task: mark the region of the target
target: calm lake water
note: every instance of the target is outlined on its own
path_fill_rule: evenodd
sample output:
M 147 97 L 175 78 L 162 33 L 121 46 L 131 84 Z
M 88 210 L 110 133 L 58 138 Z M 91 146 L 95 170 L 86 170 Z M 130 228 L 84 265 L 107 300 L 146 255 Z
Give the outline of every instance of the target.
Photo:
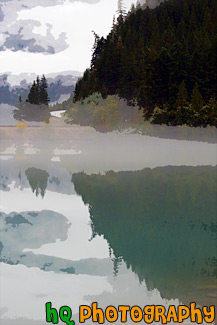
M 126 132 L 114 132 L 103 134 L 86 127 L 72 126 L 68 128 L 53 128 L 49 125 L 38 128 L 28 128 L 21 130 L 14 128 L 1 128 L 0 179 L 0 232 L 0 249 L 1 253 L 0 274 L 0 304 L 1 324 L 45 324 L 45 302 L 52 302 L 53 307 L 58 308 L 64 305 L 71 306 L 73 313 L 72 320 L 78 321 L 79 304 L 89 305 L 96 301 L 102 309 L 109 305 L 137 305 L 143 307 L 147 305 L 171 305 L 188 304 L 193 301 L 202 306 L 214 305 L 217 300 L 217 255 L 216 190 L 217 186 L 216 169 L 217 160 L 216 144 L 196 141 L 185 141 L 152 137 Z

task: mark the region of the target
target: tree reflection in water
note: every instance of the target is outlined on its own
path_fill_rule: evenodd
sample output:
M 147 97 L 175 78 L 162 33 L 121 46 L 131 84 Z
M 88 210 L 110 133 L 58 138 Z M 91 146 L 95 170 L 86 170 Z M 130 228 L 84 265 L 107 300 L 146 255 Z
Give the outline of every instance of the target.
M 216 220 L 216 167 L 165 167 L 132 172 L 109 172 L 104 175 L 93 175 L 89 176 L 83 173 L 73 175 L 72 179 L 77 193 L 82 196 L 84 203 L 89 205 L 93 234 L 103 235 L 113 250 L 116 258 L 122 257 L 126 263 L 138 276 L 140 281 L 145 280 L 147 285 L 150 290 L 157 288 L 163 297 L 168 299 L 177 298 L 184 303 L 188 304 L 193 301 L 203 305 L 216 304 L 216 279 L 217 275 L 216 252 L 217 227 Z

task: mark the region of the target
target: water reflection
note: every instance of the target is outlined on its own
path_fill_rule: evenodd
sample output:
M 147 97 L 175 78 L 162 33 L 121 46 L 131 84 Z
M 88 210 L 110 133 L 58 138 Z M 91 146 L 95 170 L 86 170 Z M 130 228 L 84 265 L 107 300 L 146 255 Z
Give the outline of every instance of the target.
M 34 194 L 34 191 L 37 197 L 40 193 L 42 197 L 44 197 L 46 188 L 47 188 L 47 184 L 49 175 L 45 170 L 38 169 L 33 167 L 32 168 L 28 168 L 25 172 L 26 175 L 33 192 Z M 56 178 L 52 178 L 51 182 L 55 182 L 55 180 Z M 58 180 L 59 179 L 57 179 L 56 184 L 59 185 Z
M 213 304 L 216 300 L 216 197 L 216 167 L 166 167 L 151 169 L 143 167 L 151 167 L 173 165 L 216 165 L 215 144 L 169 140 L 146 137 L 136 134 L 121 133 L 100 134 L 89 128 L 52 129 L 48 126 L 40 129 L 5 130 L 6 134 L 1 139 L 1 170 L 0 182 L 1 196 L 1 240 L 0 244 L 1 260 L 1 290 L 0 294 L 3 318 L 2 325 L 9 324 L 5 318 L 23 317 L 36 320 L 44 319 L 44 303 L 51 300 L 56 307 L 66 304 L 72 307 L 73 313 L 77 314 L 79 305 L 98 301 L 102 309 L 108 305 L 127 304 L 131 305 L 160 304 L 164 305 L 184 303 L 195 300 L 202 305 Z M 21 319 L 15 321 L 15 325 L 22 325 L 31 321 Z M 117 172 L 108 172 L 104 175 L 93 175 L 92 172 L 105 172 L 112 169 Z M 77 173 L 84 169 L 85 173 Z
M 74 238 L 72 230 L 77 226 L 75 220 L 70 221 L 63 215 L 53 211 L 44 210 L 45 211 L 30 211 L 17 213 L 12 212 L 8 214 L 1 212 L 0 215 L 1 231 L 0 254 L 0 261 L 12 265 L 22 264 L 28 267 L 36 267 L 44 271 L 53 271 L 59 273 L 98 275 L 103 276 L 112 274 L 112 261 L 105 256 L 105 258 L 82 258 L 80 253 L 80 260 L 73 259 L 73 247 L 70 247 L 72 243 L 78 245 L 82 251 L 82 238 L 78 241 Z M 55 256 L 55 249 L 58 250 L 58 244 L 61 248 L 61 242 L 64 243 L 70 238 L 71 240 L 70 245 L 66 246 L 69 256 L 68 258 L 64 258 L 63 254 Z M 42 254 L 37 250 L 45 246 L 54 245 L 54 249 L 49 253 Z M 79 236 L 82 237 L 81 231 Z M 86 231 L 85 228 L 83 238 Z M 69 249 L 71 249 L 71 255 Z
M 19 213 L 13 212 L 9 214 L 0 213 L 1 227 L 1 254 L 0 261 L 11 265 L 22 264 L 29 266 L 36 266 L 45 271 L 54 270 L 59 271 L 67 261 L 56 261 L 56 259 L 52 257 L 38 256 L 28 252 L 23 254 L 23 250 L 28 247 L 31 248 L 39 248 L 42 244 L 55 242 L 58 239 L 62 241 L 66 240 L 69 226 L 67 220 L 64 216 L 51 211 L 46 211 L 36 212 L 33 211 L 29 212 L 25 212 Z
M 158 289 L 163 297 L 168 299 L 177 298 L 185 304 L 195 301 L 202 305 L 216 304 L 216 281 L 217 275 L 216 252 L 217 235 L 216 212 L 216 168 L 208 167 L 167 167 L 152 170 L 148 169 L 136 172 L 109 172 L 104 175 L 93 175 L 89 176 L 82 173 L 72 176 L 76 192 L 80 194 L 85 204 L 89 204 L 92 223 L 93 234 L 103 235 L 113 250 L 116 257 L 122 257 L 126 263 L 138 276 L 140 281 L 145 280 L 149 290 Z
M 50 113 L 49 108 L 45 106 L 31 105 L 25 103 L 13 111 L 13 116 L 15 120 L 19 121 L 38 122 L 42 122 L 47 121 L 47 123 L 49 123 Z

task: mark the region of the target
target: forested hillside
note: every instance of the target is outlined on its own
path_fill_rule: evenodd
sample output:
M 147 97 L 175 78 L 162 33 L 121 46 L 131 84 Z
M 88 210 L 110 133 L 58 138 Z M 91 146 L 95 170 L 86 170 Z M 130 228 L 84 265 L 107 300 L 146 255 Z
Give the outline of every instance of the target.
M 83 76 L 77 83 L 74 96 L 75 101 L 83 99 L 95 92 L 99 92 L 105 97 L 115 94 L 125 99 L 132 104 L 136 104 L 143 109 L 145 118 L 150 120 L 154 123 L 163 123 L 171 125 L 185 124 L 195 126 L 217 125 L 217 0 L 170 0 L 163 3 L 158 7 L 153 9 L 132 6 L 131 10 L 127 15 L 124 11 L 123 7 L 119 6 L 119 17 L 113 23 L 112 29 L 106 39 L 95 34 L 95 41 L 90 68 L 86 70 Z

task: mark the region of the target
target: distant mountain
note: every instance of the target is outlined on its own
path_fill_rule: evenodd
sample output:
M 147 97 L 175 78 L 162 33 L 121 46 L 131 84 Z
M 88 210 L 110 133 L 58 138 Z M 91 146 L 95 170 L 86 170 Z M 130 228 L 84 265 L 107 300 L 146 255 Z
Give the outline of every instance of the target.
M 22 100 L 25 101 L 28 95 L 31 86 L 33 81 L 36 77 L 36 74 L 32 73 L 31 74 L 23 73 L 19 75 L 15 75 L 10 73 L 6 73 L 4 74 L 0 74 L 0 104 L 4 103 L 5 104 L 16 105 L 18 102 L 18 98 L 21 93 L 22 97 Z M 48 84 L 48 94 L 50 99 L 50 103 L 62 103 L 63 101 L 68 99 L 74 90 L 76 82 L 81 74 L 76 71 L 67 71 L 65 72 L 54 73 L 46 75 L 47 80 Z
M 161 5 L 159 4 L 165 0 L 141 0 L 139 1 L 141 5 L 145 7 L 150 7 L 148 8 L 152 9 L 158 6 L 159 5 Z

